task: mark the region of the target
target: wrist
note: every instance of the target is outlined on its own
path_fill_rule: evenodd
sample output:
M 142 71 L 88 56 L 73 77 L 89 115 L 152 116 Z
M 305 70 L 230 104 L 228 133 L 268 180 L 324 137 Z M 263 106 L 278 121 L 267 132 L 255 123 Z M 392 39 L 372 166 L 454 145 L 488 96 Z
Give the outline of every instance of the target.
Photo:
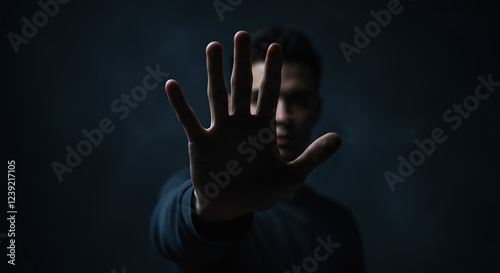
M 198 192 L 193 188 L 192 207 L 194 208 L 194 212 L 198 217 L 204 221 L 212 223 L 218 223 L 227 222 L 235 219 L 248 213 L 240 213 L 227 211 L 223 207 L 210 205 L 208 200 L 200 200 Z

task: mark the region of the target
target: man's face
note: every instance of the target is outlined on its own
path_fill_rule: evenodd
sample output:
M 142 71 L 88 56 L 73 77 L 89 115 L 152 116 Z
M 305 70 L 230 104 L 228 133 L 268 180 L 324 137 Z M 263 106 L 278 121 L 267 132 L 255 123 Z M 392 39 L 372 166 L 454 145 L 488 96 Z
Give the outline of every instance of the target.
M 313 130 L 320 116 L 322 104 L 315 91 L 315 84 L 312 70 L 309 66 L 298 63 L 284 61 L 282 70 L 281 88 L 276 113 L 276 128 L 277 140 L 280 152 L 284 160 L 289 161 L 293 160 L 303 152 L 307 145 Z M 252 64 L 253 79 L 252 92 L 251 113 L 255 114 L 257 104 L 258 94 L 265 70 L 264 61 L 259 61 Z

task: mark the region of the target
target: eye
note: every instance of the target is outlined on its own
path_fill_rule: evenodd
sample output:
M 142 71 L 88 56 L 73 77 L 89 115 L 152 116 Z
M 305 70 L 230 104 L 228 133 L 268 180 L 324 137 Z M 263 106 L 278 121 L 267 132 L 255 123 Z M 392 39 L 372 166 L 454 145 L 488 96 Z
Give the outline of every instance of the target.
M 301 95 L 296 95 L 292 96 L 287 99 L 287 104 L 291 107 L 303 108 L 307 107 L 312 103 L 311 96 L 303 94 L 299 94 Z

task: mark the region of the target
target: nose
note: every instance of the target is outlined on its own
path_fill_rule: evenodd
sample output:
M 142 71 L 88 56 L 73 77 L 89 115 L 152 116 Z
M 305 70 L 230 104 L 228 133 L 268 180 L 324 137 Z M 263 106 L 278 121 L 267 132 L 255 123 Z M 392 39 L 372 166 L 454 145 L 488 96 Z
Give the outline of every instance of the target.
M 280 98 L 278 101 L 276 112 L 276 122 L 278 123 L 287 124 L 290 118 L 291 118 L 291 114 L 290 114 L 285 101 L 283 101 L 285 100 Z

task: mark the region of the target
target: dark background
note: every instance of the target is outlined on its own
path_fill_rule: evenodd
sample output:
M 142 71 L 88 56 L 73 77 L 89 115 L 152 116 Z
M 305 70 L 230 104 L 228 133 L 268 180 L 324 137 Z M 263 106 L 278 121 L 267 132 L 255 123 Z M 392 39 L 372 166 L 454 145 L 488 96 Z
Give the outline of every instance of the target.
M 16 271 L 9 266 L 9 272 L 109 272 L 126 268 L 126 272 L 167 272 L 167 261 L 153 250 L 149 241 L 149 220 L 161 185 L 172 173 L 188 164 L 186 139 L 160 83 L 123 121 L 109 109 L 111 102 L 141 83 L 146 67 L 159 65 L 181 84 L 188 100 L 204 125 L 210 124 L 206 92 L 205 47 L 212 39 L 221 42 L 229 59 L 234 32 L 243 29 L 251 32 L 261 27 L 276 24 L 294 27 L 305 32 L 319 51 L 324 65 L 321 93 L 326 107 L 315 137 L 332 130 L 344 138 L 341 150 L 309 176 L 308 184 L 351 209 L 359 225 L 369 272 L 492 272 L 497 269 L 500 256 L 499 187 L 498 159 L 500 132 L 499 94 L 494 93 L 454 132 L 442 118 L 443 112 L 474 92 L 478 76 L 492 74 L 493 80 L 500 81 L 499 59 L 499 11 L 493 1 L 460 1 L 402 0 L 403 12 L 393 16 L 390 24 L 347 64 L 339 47 L 341 41 L 353 44 L 354 26 L 363 27 L 372 18 L 369 12 L 386 8 L 388 0 L 366 1 L 244 1 L 220 20 L 211 1 L 70 1 L 25 45 L 15 54 L 6 36 L 10 31 L 20 35 L 23 15 L 30 19 L 41 7 L 34 0 L 2 2 L 3 76 L 2 92 L 7 98 L 2 134 L 6 153 L 3 160 L 16 160 L 16 201 L 18 212 L 16 226 Z M 384 171 L 397 172 L 398 154 L 406 157 L 415 148 L 414 139 L 428 138 L 435 127 L 445 128 L 448 139 L 392 193 L 383 176 Z M 64 174 L 64 182 L 58 181 L 50 164 L 55 160 L 64 163 L 67 144 L 72 147 L 85 138 L 80 131 L 97 128 L 100 119 L 109 117 L 116 127 L 73 172 Z M 6 265 L 5 242 L 2 238 L 2 268 Z M 0 233 L 6 233 L 6 221 L 2 220 Z M 2 214 L 7 210 L 2 200 Z

